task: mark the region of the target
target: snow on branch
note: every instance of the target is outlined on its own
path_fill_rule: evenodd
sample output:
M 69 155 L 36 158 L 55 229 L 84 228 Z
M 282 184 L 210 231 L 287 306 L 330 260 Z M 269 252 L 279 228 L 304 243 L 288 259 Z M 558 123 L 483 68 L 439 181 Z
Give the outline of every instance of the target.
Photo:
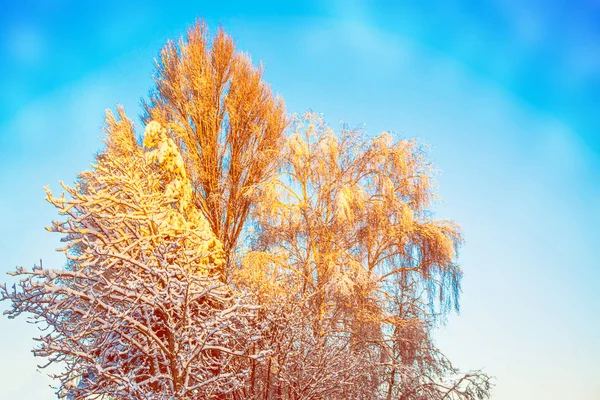
M 63 234 L 64 252 L 69 260 L 66 270 L 52 270 L 35 267 L 31 272 L 19 267 L 13 274 L 21 280 L 10 288 L 0 287 L 0 301 L 9 299 L 11 306 L 5 313 L 12 319 L 26 312 L 32 321 L 44 327 L 33 354 L 47 359 L 47 365 L 57 363 L 65 367 L 56 377 L 60 383 L 58 397 L 79 398 L 104 395 L 121 399 L 199 399 L 230 392 L 242 385 L 248 373 L 248 363 L 265 356 L 267 352 L 249 353 L 250 338 L 261 337 L 255 322 L 257 307 L 248 304 L 219 278 L 224 258 L 221 243 L 214 235 L 205 219 L 188 203 L 189 183 L 181 170 L 170 168 L 166 158 L 146 156 L 140 147 L 120 149 L 119 144 L 132 142 L 119 139 L 119 135 L 132 131 L 122 122 L 113 123 L 108 150 L 99 155 L 94 170 L 82 173 L 75 187 L 63 186 L 70 196 L 57 198 L 47 189 L 47 200 L 68 218 L 62 222 L 55 221 L 48 230 Z M 169 155 L 171 160 L 179 160 L 176 147 Z

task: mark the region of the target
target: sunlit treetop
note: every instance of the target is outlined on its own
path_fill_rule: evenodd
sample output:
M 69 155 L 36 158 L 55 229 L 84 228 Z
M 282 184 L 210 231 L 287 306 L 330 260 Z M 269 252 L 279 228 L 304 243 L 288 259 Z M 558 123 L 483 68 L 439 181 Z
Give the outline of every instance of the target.
M 106 234 L 129 249 L 133 248 L 150 255 L 155 248 L 171 242 L 176 243 L 187 251 L 196 254 L 193 264 L 199 272 L 221 272 L 224 262 L 223 246 L 212 231 L 206 219 L 190 201 L 192 190 L 179 151 L 160 125 L 154 121 L 147 125 L 144 135 L 144 146 L 139 146 L 135 140 L 133 124 L 120 108 L 118 121 L 111 112 L 107 112 L 106 139 L 106 150 L 97 156 L 97 161 L 92 170 L 81 173 L 77 184 L 73 187 L 63 186 L 71 198 L 55 198 L 48 189 L 47 199 L 58 208 L 60 213 L 69 216 L 68 222 L 54 222 L 50 230 L 67 233 L 67 255 L 72 265 L 78 268 L 92 266 L 87 264 L 86 247 L 93 246 L 102 235 L 102 241 L 107 241 Z
M 227 255 L 235 248 L 249 213 L 258 200 L 253 189 L 275 174 L 283 139 L 283 131 L 288 122 L 282 99 L 273 94 L 269 86 L 262 78 L 262 67 L 253 66 L 249 56 L 236 50 L 233 39 L 220 29 L 211 37 L 205 24 L 198 21 L 179 42 L 169 41 L 160 53 L 154 78 L 155 86 L 145 106 L 144 122 L 150 127 L 153 121 L 159 123 L 180 151 L 192 188 L 192 200 L 208 220 L 213 231 L 222 242 Z M 148 146 L 155 148 L 158 133 L 152 127 Z

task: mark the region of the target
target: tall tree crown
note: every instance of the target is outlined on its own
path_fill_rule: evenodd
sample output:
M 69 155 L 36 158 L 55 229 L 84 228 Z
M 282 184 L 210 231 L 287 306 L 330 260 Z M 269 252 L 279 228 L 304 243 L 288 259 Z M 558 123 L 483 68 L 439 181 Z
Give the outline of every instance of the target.
M 205 24 L 199 22 L 178 42 L 169 42 L 161 52 L 154 81 L 156 86 L 145 106 L 145 122 L 156 121 L 169 129 L 169 134 L 180 150 L 193 188 L 193 201 L 206 216 L 215 234 L 221 239 L 228 254 L 235 246 L 247 216 L 255 202 L 254 189 L 275 172 L 278 153 L 283 143 L 282 134 L 287 122 L 283 102 L 280 98 L 273 95 L 269 87 L 262 79 L 262 67 L 254 68 L 248 56 L 236 51 L 233 40 L 220 29 L 211 43 Z

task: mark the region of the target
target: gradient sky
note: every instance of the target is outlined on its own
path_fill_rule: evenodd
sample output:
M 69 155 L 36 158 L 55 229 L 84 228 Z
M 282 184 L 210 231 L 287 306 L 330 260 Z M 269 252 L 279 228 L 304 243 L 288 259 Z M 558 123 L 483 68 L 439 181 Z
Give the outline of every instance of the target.
M 431 145 L 430 156 L 440 171 L 437 178 L 442 201 L 435 208 L 438 217 L 454 219 L 462 225 L 466 241 L 459 258 L 465 273 L 460 315 L 452 315 L 436 336 L 438 345 L 461 369 L 482 368 L 497 378 L 492 400 L 568 399 L 600 399 L 600 65 L 600 4 L 596 2 L 552 1 L 433 2 L 364 1 L 296 2 L 200 2 L 103 1 L 92 7 L 91 2 L 43 1 L 35 2 L 4 0 L 0 15 L 0 282 L 9 279 L 4 273 L 19 265 L 29 268 L 42 257 L 45 267 L 61 267 L 65 259 L 53 249 L 59 246 L 58 237 L 42 229 L 58 216 L 44 200 L 43 186 L 48 184 L 57 191 L 59 179 L 71 184 L 78 172 L 87 168 L 101 145 L 104 110 L 123 103 L 129 115 L 137 120 L 140 99 L 150 90 L 154 56 L 167 39 L 177 37 L 198 17 L 204 17 L 213 31 L 220 23 L 255 62 L 264 62 L 266 80 L 284 97 L 289 112 L 319 111 L 333 127 L 343 120 L 352 125 L 363 124 L 371 135 L 386 129 Z M 54 399 L 49 379 L 35 369 L 38 361 L 30 354 L 36 329 L 22 319 L 12 320 L 0 317 L 0 399 Z

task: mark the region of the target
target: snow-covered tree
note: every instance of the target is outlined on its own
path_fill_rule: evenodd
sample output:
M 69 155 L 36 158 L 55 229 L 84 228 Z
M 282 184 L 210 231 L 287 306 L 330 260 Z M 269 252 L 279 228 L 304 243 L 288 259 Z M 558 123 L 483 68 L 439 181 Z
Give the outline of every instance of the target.
M 259 333 L 255 323 L 256 307 L 244 303 L 239 296 L 219 279 L 224 262 L 222 245 L 212 232 L 208 223 L 191 202 L 191 187 L 178 150 L 163 128 L 156 121 L 147 124 L 143 148 L 136 144 L 133 127 L 121 109 L 119 119 L 107 113 L 107 150 L 99 155 L 92 170 L 81 174 L 78 183 L 74 187 L 63 186 L 69 196 L 55 197 L 47 190 L 47 199 L 67 220 L 55 223 L 48 230 L 63 234 L 66 245 L 62 250 L 69 260 L 67 269 L 44 269 L 39 266 L 30 271 L 19 268 L 13 274 L 21 280 L 11 288 L 0 288 L 0 300 L 9 300 L 13 306 L 6 312 L 10 318 L 29 312 L 33 321 L 47 327 L 33 353 L 65 368 L 57 377 L 60 383 L 58 395 L 79 399 L 85 396 L 104 395 L 120 399 L 187 399 L 210 398 L 236 390 L 246 380 L 250 360 L 260 358 L 261 354 L 250 353 L 248 349 Z
M 154 89 L 144 107 L 145 132 L 142 143 L 137 142 L 132 124 L 120 108 L 117 117 L 108 111 L 106 149 L 98 155 L 92 170 L 81 173 L 75 186 L 63 186 L 68 196 L 55 197 L 48 189 L 47 199 L 66 219 L 47 228 L 63 235 L 66 269 L 18 268 L 13 274 L 21 280 L 11 288 L 0 287 L 0 300 L 10 301 L 9 318 L 28 312 L 34 321 L 47 327 L 33 353 L 63 366 L 58 393 L 66 398 L 173 399 L 328 399 L 477 400 L 489 397 L 490 377 L 478 371 L 461 374 L 433 343 L 432 330 L 452 309 L 458 309 L 462 271 L 456 263 L 456 252 L 462 239 L 458 226 L 450 221 L 434 219 L 430 207 L 435 197 L 432 188 L 432 167 L 416 141 L 395 139 L 387 132 L 367 140 L 359 130 L 332 131 L 316 113 L 294 118 L 288 135 L 283 134 L 288 122 L 282 100 L 273 94 L 247 56 L 236 51 L 233 40 L 220 30 L 211 41 L 205 24 L 198 23 L 178 42 L 168 42 L 158 58 Z

